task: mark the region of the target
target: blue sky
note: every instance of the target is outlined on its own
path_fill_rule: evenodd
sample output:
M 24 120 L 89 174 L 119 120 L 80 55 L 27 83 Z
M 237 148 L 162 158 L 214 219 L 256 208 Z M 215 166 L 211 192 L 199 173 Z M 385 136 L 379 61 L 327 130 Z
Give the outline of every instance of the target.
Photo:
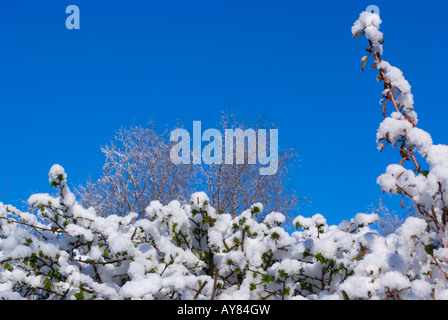
M 376 180 L 388 164 L 399 161 L 399 155 L 388 147 L 381 154 L 376 150 L 375 134 L 382 117 L 379 103 L 382 86 L 375 81 L 376 71 L 368 69 L 361 74 L 361 58 L 367 45 L 364 38 L 352 39 L 350 29 L 360 12 L 371 4 L 379 6 L 386 43 L 384 59 L 403 70 L 412 87 L 421 128 L 430 132 L 436 143 L 448 143 L 446 124 L 448 112 L 444 94 L 448 83 L 446 57 L 448 50 L 446 16 L 448 5 L 444 0 L 414 1 L 245 1 L 225 0 L 182 1 L 20 0 L 4 0 L 0 10 L 0 97 L 1 101 L 0 150 L 0 193 L 13 175 L 7 191 L 0 200 L 18 206 L 34 192 L 51 192 L 48 185 L 48 171 L 55 162 L 66 168 L 72 186 L 84 182 L 90 175 L 97 177 L 104 160 L 99 148 L 108 142 L 120 126 L 144 125 L 152 118 L 164 125 L 173 126 L 179 118 L 192 125 L 192 120 L 201 120 L 203 128 L 213 125 L 221 109 L 236 110 L 255 117 L 261 113 L 274 122 L 279 130 L 279 148 L 295 147 L 301 159 L 293 171 L 289 183 L 312 202 L 310 206 L 303 206 L 297 213 L 307 216 L 321 212 L 330 223 L 337 223 L 367 209 L 381 195 Z M 81 12 L 81 29 L 67 30 L 65 7 L 76 4 Z

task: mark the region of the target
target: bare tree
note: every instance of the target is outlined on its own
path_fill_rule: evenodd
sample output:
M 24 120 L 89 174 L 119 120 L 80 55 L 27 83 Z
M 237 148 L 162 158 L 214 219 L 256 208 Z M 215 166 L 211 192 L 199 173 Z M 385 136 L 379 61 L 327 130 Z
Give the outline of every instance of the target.
M 85 186 L 81 186 L 78 191 L 85 206 L 93 206 L 101 215 L 116 214 L 123 215 L 129 212 L 143 212 L 146 206 L 153 200 L 159 200 L 165 204 L 172 200 L 187 200 L 192 192 L 204 191 L 209 195 L 211 203 L 218 211 L 235 215 L 258 202 L 262 203 L 265 212 L 278 211 L 292 218 L 292 209 L 297 209 L 299 199 L 292 188 L 287 187 L 289 171 L 297 155 L 293 149 L 283 149 L 278 153 L 276 173 L 271 175 L 261 175 L 260 170 L 264 165 L 260 163 L 249 163 L 248 159 L 258 150 L 244 148 L 244 161 L 236 161 L 239 155 L 236 151 L 233 155 L 235 161 L 231 163 L 211 164 L 173 164 L 170 158 L 170 149 L 173 145 L 169 140 L 168 131 L 159 134 L 152 123 L 148 128 L 136 127 L 119 130 L 110 144 L 101 149 L 107 158 L 100 179 L 94 182 L 88 181 Z M 228 128 L 245 130 L 250 129 L 254 131 L 273 125 L 260 119 L 255 123 L 245 123 L 234 113 L 225 112 L 222 116 L 217 127 L 223 132 Z
M 404 222 L 408 217 L 412 216 L 416 216 L 416 208 L 414 203 L 410 202 L 403 212 L 391 211 L 384 203 L 383 199 L 380 197 L 377 204 L 372 204 L 369 209 L 370 213 L 376 213 L 381 219 L 374 225 L 380 234 L 386 236 L 395 232 Z
M 243 137 L 247 143 L 243 151 L 244 162 L 239 164 L 237 159 L 241 154 L 233 152 L 233 161 L 229 163 L 212 164 L 208 165 L 203 164 L 199 167 L 204 183 L 205 192 L 209 194 L 211 203 L 218 211 L 235 215 L 240 212 L 251 207 L 254 203 L 260 202 L 264 208 L 264 213 L 275 211 L 281 212 L 287 216 L 292 217 L 292 210 L 298 208 L 299 198 L 293 188 L 286 186 L 293 162 L 297 159 L 297 154 L 292 148 L 278 149 L 278 169 L 276 173 L 271 175 L 260 175 L 260 170 L 264 165 L 260 163 L 250 163 L 249 159 L 256 156 L 257 150 L 249 146 L 249 140 L 253 138 L 249 130 L 254 134 L 259 129 L 272 128 L 273 124 L 260 117 L 257 121 L 246 123 L 243 118 L 234 113 L 223 112 L 217 126 L 223 133 L 227 129 L 240 129 L 248 133 Z M 271 149 L 268 144 L 267 150 Z M 235 146 L 239 142 L 235 141 Z
M 193 166 L 187 165 L 176 165 L 171 162 L 169 153 L 170 149 L 169 135 L 167 131 L 160 134 L 156 132 L 154 123 L 150 123 L 146 128 L 135 126 L 128 129 L 121 128 L 116 133 L 112 141 L 106 146 L 102 150 L 106 158 L 101 177 L 96 181 L 88 181 L 85 186 L 79 187 L 78 191 L 85 206 L 93 206 L 99 214 L 104 215 L 113 214 L 124 215 L 130 212 L 142 213 L 152 200 L 158 200 L 165 203 L 175 199 L 182 200 L 191 192 L 190 183 L 194 181 L 195 171 Z

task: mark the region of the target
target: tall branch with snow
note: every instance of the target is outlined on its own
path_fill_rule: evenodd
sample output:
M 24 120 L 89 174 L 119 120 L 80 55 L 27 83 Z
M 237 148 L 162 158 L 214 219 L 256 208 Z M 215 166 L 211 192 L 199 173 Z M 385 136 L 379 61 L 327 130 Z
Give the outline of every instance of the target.
M 425 247 L 426 251 L 431 257 L 435 265 L 448 281 L 446 263 L 448 238 L 446 232 L 446 225 L 448 210 L 448 146 L 434 144 L 429 133 L 417 127 L 418 120 L 410 85 L 399 69 L 382 59 L 384 41 L 382 33 L 376 28 L 381 22 L 380 16 L 372 13 L 363 12 L 353 26 L 352 31 L 354 37 L 364 34 L 369 44 L 367 50 L 375 59 L 373 67 L 379 70 L 378 81 L 384 83 L 383 97 L 380 102 L 383 106 L 383 114 L 385 118 L 379 127 L 377 134 L 378 147 L 381 152 L 387 144 L 399 150 L 401 158 L 398 164 L 389 165 L 384 173 L 377 180 L 383 192 L 399 194 L 412 200 L 421 216 L 428 224 L 429 231 L 428 238 L 432 240 Z M 416 153 L 425 161 L 429 169 L 424 171 L 416 158 Z M 388 103 L 393 105 L 393 112 L 386 118 L 386 107 Z M 413 165 L 413 170 L 404 168 L 406 161 L 411 161 Z M 362 59 L 364 69 L 368 56 Z

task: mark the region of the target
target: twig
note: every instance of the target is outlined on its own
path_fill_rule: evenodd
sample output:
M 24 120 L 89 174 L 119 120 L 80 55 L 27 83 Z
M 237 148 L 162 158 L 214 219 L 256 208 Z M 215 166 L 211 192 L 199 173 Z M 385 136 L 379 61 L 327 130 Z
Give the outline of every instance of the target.
M 12 174 L 9 180 L 7 185 L 3 191 L 0 195 L 0 198 L 4 195 L 8 188 L 11 183 L 13 175 L 12 177 Z
M 387 87 L 390 91 L 390 95 L 389 93 L 390 98 L 389 100 L 393 103 L 395 110 L 401 114 L 414 126 L 415 126 L 415 124 L 411 122 L 407 116 L 400 110 L 399 109 L 392 92 L 392 86 L 387 80 L 385 76 L 384 70 L 380 68 L 380 73 L 383 80 Z M 419 173 L 421 172 L 420 167 L 418 163 L 412 150 L 409 150 L 408 154 L 413 161 L 416 168 Z M 378 53 L 374 53 L 373 55 L 377 62 L 381 62 L 382 61 Z M 372 43 L 369 39 L 369 43 L 370 47 L 372 47 Z
M 219 270 L 217 269 L 215 269 L 214 276 L 214 280 L 212 292 L 211 300 L 214 300 L 216 292 L 217 285 L 218 273 Z
M 209 281 L 205 281 L 199 288 L 197 291 L 197 292 L 193 298 L 193 300 L 196 300 L 200 293 L 208 282 Z

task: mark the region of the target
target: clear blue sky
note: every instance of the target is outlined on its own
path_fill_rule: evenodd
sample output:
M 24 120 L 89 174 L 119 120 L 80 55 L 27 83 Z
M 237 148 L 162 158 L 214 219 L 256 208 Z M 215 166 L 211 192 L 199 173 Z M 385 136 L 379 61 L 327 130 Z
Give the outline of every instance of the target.
M 1 202 L 18 205 L 34 192 L 50 192 L 47 173 L 55 162 L 66 168 L 72 186 L 84 182 L 90 175 L 97 176 L 104 161 L 100 149 L 121 125 L 146 124 L 153 116 L 160 124 L 175 125 L 176 119 L 201 120 L 203 127 L 211 126 L 222 109 L 238 110 L 254 115 L 263 113 L 276 123 L 279 130 L 279 147 L 296 147 L 301 160 L 292 172 L 290 184 L 303 196 L 310 198 L 312 205 L 302 207 L 297 213 L 307 216 L 319 212 L 333 224 L 362 212 L 381 195 L 376 179 L 390 162 L 399 162 L 399 155 L 388 147 L 380 154 L 376 149 L 375 134 L 382 117 L 379 103 L 382 86 L 376 82 L 374 69 L 361 73 L 361 58 L 367 45 L 364 38 L 352 39 L 350 29 L 360 12 L 372 4 L 379 6 L 386 43 L 384 58 L 403 70 L 412 87 L 421 128 L 429 131 L 436 143 L 448 143 L 446 124 L 448 113 L 445 97 L 448 73 L 446 59 L 448 49 L 446 16 L 448 9 L 448 1 L 280 1 L 192 0 L 188 1 L 100 0 L 4 0 L 0 9 L 0 96 L 1 102 L 0 193 L 12 175 L 13 179 Z M 81 30 L 67 30 L 65 7 L 76 4 L 81 12 Z

